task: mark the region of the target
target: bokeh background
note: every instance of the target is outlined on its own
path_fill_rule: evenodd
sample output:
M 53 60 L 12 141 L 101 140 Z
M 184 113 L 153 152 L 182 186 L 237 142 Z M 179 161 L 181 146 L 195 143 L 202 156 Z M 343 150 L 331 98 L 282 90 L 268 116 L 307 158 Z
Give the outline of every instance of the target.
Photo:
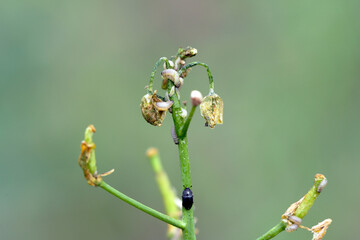
M 150 166 L 145 156 L 146 149 L 151 146 L 159 148 L 164 165 L 174 186 L 181 190 L 179 163 L 177 149 L 170 137 L 171 120 L 169 115 L 161 128 L 151 126 L 144 121 L 140 113 L 139 104 L 154 64 L 159 57 L 175 55 L 178 47 L 191 45 L 200 51 L 194 59 L 208 63 L 214 75 L 216 92 L 224 99 L 224 124 L 212 130 L 205 127 L 198 111 L 190 127 L 189 138 L 195 208 L 199 231 L 198 239 L 255 239 L 277 223 L 289 204 L 299 199 L 311 187 L 315 173 L 322 173 L 330 180 L 328 185 L 302 223 L 309 227 L 331 216 L 333 220 L 325 239 L 353 239 L 358 236 L 359 208 L 360 101 L 360 28 L 359 1 L 286 1 L 216 0 L 200 1 L 101 1 L 97 0 L 77 1 L 11 1 L 5 0 L 0 3 L 0 145 L 1 152 L 0 238 L 5 240 L 22 239 L 34 240 L 51 239 L 165 239 L 166 225 L 111 196 L 102 190 L 87 186 L 77 162 L 85 127 L 92 122 L 98 130 L 95 136 L 97 160 L 101 172 L 115 167 L 115 173 L 107 178 L 107 182 L 140 201 L 163 212 L 162 201 Z M 189 100 L 190 90 L 197 89 L 206 95 L 208 91 L 206 70 L 196 67 L 189 75 L 182 91 L 182 100 Z M 275 239 L 311 239 L 312 235 L 302 229 L 294 233 L 282 233 Z M 156 75 L 155 87 L 160 89 L 160 74 Z

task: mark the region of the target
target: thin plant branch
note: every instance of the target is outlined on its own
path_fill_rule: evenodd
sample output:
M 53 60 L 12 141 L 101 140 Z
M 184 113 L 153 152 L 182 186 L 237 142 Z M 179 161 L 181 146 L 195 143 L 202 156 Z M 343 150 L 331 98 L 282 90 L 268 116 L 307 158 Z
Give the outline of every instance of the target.
M 196 109 L 196 106 L 193 105 L 189 114 L 189 115 L 186 120 L 182 128 L 181 128 L 179 136 L 182 137 L 182 136 L 186 136 L 189 126 L 193 116 Z
M 153 93 L 153 83 L 156 71 L 157 71 L 157 69 L 164 60 L 165 62 L 167 67 L 171 66 L 170 65 L 169 60 L 165 57 L 161 57 L 155 64 L 155 65 L 151 74 L 148 87 L 148 91 L 149 93 Z
M 150 163 L 155 174 L 156 181 L 163 199 L 165 210 L 167 215 L 171 217 L 176 218 L 180 216 L 179 213 L 180 211 L 176 204 L 175 199 L 176 201 L 176 196 L 174 191 L 171 186 L 168 176 L 164 170 L 161 161 L 157 148 L 149 148 L 146 154 L 150 161 Z M 168 232 L 167 235 L 170 240 L 177 234 L 178 229 L 173 226 L 174 225 L 169 224 Z
M 95 154 L 95 145 L 92 138 L 95 131 L 95 126 L 91 125 L 85 130 L 85 140 L 81 144 L 81 153 L 78 161 L 81 168 L 83 169 L 84 175 L 89 185 L 98 186 L 127 203 L 152 216 L 161 220 L 178 228 L 185 229 L 186 225 L 185 222 L 166 215 L 151 208 L 133 199 L 122 193 L 103 181 L 102 177 L 110 174 L 114 171 L 112 170 L 102 174 L 98 174 L 97 171 L 96 161 Z
M 192 188 L 190 165 L 188 150 L 188 144 L 186 136 L 180 136 L 180 130 L 184 125 L 184 121 L 181 115 L 181 111 L 182 113 L 180 102 L 177 94 L 173 94 L 170 98 L 173 102 L 172 109 L 172 113 L 175 130 L 179 138 L 179 143 L 178 145 L 180 162 L 183 190 L 186 188 Z M 188 210 L 183 207 L 182 210 L 182 220 L 186 223 L 186 227 L 183 231 L 183 235 L 184 239 L 189 240 L 196 240 L 195 231 L 195 226 L 194 222 L 193 207 Z M 168 91 L 171 91 L 171 87 L 175 85 L 170 81 L 168 81 Z
M 164 214 L 153 209 L 131 198 L 120 192 L 102 180 L 98 186 L 100 187 L 111 194 L 127 203 L 144 212 L 160 220 L 172 225 L 181 229 L 185 229 L 186 225 L 183 221 L 179 220 Z
M 184 66 L 180 69 L 180 76 L 184 71 L 185 73 L 188 69 L 198 65 L 202 66 L 206 68 L 208 74 L 209 82 L 210 94 L 214 92 L 214 82 L 213 77 L 210 70 L 209 66 L 207 64 L 200 62 L 192 62 Z
M 282 215 L 283 220 L 256 240 L 266 240 L 271 239 L 286 229 L 289 224 L 286 222 L 290 222 L 286 218 L 289 216 L 294 216 L 300 219 L 300 221 L 304 218 L 312 206 L 322 190 L 321 185 L 325 180 L 327 184 L 327 181 L 324 175 L 320 174 L 316 174 L 315 177 L 314 184 L 304 197 L 290 206 L 283 216 Z M 302 227 L 305 228 L 307 227 Z

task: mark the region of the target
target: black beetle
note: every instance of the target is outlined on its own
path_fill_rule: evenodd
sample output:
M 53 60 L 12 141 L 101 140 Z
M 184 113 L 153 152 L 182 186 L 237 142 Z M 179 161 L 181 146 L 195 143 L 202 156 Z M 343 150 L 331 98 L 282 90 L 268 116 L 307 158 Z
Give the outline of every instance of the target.
M 182 194 L 182 205 L 186 210 L 190 210 L 193 204 L 193 194 L 191 190 L 189 189 L 191 188 L 185 188 Z

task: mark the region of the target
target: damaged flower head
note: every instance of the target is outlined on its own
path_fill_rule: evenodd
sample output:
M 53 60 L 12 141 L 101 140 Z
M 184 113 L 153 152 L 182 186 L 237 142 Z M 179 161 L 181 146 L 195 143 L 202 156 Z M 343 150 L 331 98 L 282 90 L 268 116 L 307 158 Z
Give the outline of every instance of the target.
M 85 179 L 86 179 L 89 185 L 93 186 L 97 186 L 101 183 L 102 179 L 102 177 L 111 174 L 114 170 L 114 169 L 102 174 L 98 174 L 97 171 L 96 161 L 95 154 L 95 145 L 92 140 L 93 132 L 94 134 L 96 130 L 93 125 L 89 125 L 87 129 L 85 131 L 85 139 L 81 144 L 81 153 L 78 162 L 83 171 Z
M 164 101 L 157 97 L 156 92 L 155 90 L 153 94 L 148 93 L 141 99 L 141 103 L 140 105 L 142 114 L 145 120 L 152 125 L 157 126 L 161 126 L 164 119 L 166 115 L 167 110 L 172 106 L 173 102 L 171 101 L 164 102 Z
M 313 233 L 313 239 L 311 240 L 321 240 L 326 233 L 327 229 L 332 222 L 332 219 L 328 218 L 330 219 L 325 219 L 325 220 L 312 227 L 311 230 Z
M 210 94 L 203 99 L 201 104 L 200 105 L 201 116 L 206 120 L 205 126 L 209 126 L 210 128 L 214 128 L 216 124 L 222 124 L 223 122 L 223 101 L 216 93 L 212 92 Z

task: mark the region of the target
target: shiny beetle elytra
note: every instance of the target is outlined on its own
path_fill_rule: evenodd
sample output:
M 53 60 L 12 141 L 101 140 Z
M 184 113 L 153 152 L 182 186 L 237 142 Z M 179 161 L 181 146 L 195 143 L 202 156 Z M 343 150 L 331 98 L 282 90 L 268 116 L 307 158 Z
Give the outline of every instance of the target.
M 182 194 L 182 205 L 186 210 L 190 210 L 193 204 L 193 194 L 191 190 L 189 189 L 191 188 L 185 188 Z

